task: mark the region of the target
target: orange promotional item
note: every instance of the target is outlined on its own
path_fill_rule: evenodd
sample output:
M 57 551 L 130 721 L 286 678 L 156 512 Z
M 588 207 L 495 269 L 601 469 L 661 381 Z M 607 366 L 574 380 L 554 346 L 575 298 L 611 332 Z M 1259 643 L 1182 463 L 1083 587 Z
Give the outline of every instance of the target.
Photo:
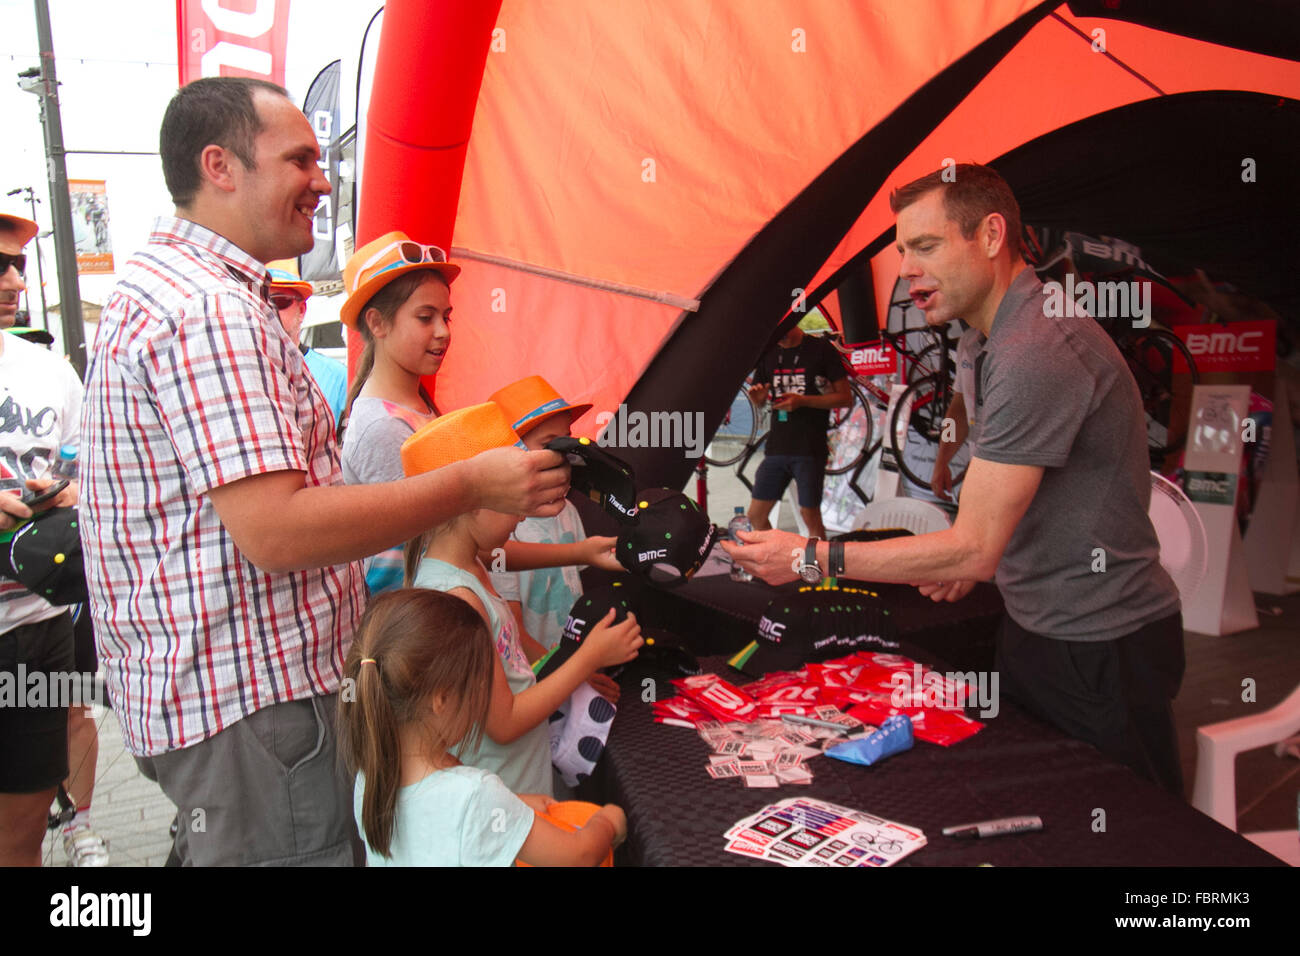
M 547 813 L 540 815 L 563 830 L 575 831 L 581 828 L 602 808 L 598 805 L 582 801 L 562 801 L 551 804 Z M 599 866 L 604 867 L 613 867 L 613 853 L 612 848 Z M 526 867 L 531 865 L 517 860 L 517 866 Z

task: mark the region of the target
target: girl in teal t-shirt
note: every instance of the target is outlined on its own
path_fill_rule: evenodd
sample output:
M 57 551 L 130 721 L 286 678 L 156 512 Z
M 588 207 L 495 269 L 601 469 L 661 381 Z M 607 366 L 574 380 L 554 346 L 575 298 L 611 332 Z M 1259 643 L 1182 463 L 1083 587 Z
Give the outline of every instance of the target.
M 430 865 L 439 866 L 511 865 L 516 859 L 534 865 L 597 865 L 626 835 L 626 819 L 620 808 L 607 804 L 580 829 L 567 832 L 542 816 L 553 801 L 541 794 L 515 794 L 492 772 L 462 765 L 452 751 L 479 739 L 488 720 L 499 663 L 483 621 L 466 602 L 430 589 L 404 589 L 379 595 L 369 606 L 346 660 L 340 705 L 341 745 L 350 770 L 355 771 L 354 812 L 370 866 Z

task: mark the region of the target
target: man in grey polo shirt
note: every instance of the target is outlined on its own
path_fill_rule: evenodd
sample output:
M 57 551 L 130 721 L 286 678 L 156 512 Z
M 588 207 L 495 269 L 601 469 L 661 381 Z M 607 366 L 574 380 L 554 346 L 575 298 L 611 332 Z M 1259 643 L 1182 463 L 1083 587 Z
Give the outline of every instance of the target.
M 977 358 L 972 458 L 954 526 L 930 535 L 832 547 L 779 531 L 742 534 L 745 546 L 723 545 L 746 568 L 773 584 L 825 571 L 857 579 L 914 583 L 933 600 L 958 600 L 976 581 L 995 577 L 1008 609 L 997 642 L 997 664 L 1003 689 L 1028 709 L 1181 796 L 1182 779 L 1171 709 L 1185 667 L 1178 590 L 1158 562 L 1159 546 L 1147 514 L 1150 493 L 1144 419 L 1136 386 L 1111 339 L 1089 318 L 1048 318 L 1042 286 L 1019 254 L 1020 209 L 1004 179 L 984 166 L 958 165 L 945 177 L 938 171 L 893 193 L 902 276 L 909 280 L 911 297 L 933 327 L 960 317 L 986 337 Z

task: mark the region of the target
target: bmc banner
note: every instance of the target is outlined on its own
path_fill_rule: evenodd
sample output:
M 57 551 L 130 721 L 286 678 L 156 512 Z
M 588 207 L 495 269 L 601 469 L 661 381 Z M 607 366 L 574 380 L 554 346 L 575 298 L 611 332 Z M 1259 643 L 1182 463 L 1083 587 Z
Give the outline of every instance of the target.
M 897 354 L 893 346 L 888 342 L 882 340 L 851 346 L 850 361 L 855 373 L 860 376 L 870 376 L 895 373 L 897 369 Z
M 317 207 L 313 225 L 314 247 L 299 259 L 300 276 L 310 282 L 341 279 L 341 267 L 336 257 L 335 234 L 340 193 L 339 170 L 340 103 L 339 96 L 341 61 L 335 60 L 322 69 L 307 92 L 303 108 L 316 136 L 321 154 L 318 164 L 324 172 L 332 188 L 331 194 L 323 198 Z
M 1199 373 L 1272 371 L 1275 367 L 1276 355 L 1276 322 L 1272 320 L 1254 320 L 1227 323 L 1175 326 L 1173 331 L 1187 346 Z M 1186 361 L 1180 352 L 1175 352 L 1175 372 L 1189 372 Z
M 243 76 L 266 80 L 281 86 L 285 86 L 285 52 L 287 42 L 290 0 L 177 0 L 177 24 L 179 83 L 182 87 L 194 79 L 213 76 Z

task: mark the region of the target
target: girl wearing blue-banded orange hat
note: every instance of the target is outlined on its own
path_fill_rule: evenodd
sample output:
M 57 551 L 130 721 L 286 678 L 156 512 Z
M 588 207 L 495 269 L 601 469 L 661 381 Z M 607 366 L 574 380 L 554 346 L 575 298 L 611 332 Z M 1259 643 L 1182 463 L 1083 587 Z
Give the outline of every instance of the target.
M 369 484 L 397 480 L 403 476 L 398 452 L 403 441 L 439 413 L 420 380 L 439 371 L 450 343 L 450 285 L 462 269 L 449 261 L 441 248 L 416 242 L 397 230 L 364 245 L 354 253 L 343 270 L 347 297 L 340 311 L 340 321 L 360 334 L 365 344 L 342 415 L 342 467 L 344 479 L 348 484 Z M 401 585 L 402 560 L 400 547 L 370 558 L 366 567 L 368 585 L 372 594 Z

